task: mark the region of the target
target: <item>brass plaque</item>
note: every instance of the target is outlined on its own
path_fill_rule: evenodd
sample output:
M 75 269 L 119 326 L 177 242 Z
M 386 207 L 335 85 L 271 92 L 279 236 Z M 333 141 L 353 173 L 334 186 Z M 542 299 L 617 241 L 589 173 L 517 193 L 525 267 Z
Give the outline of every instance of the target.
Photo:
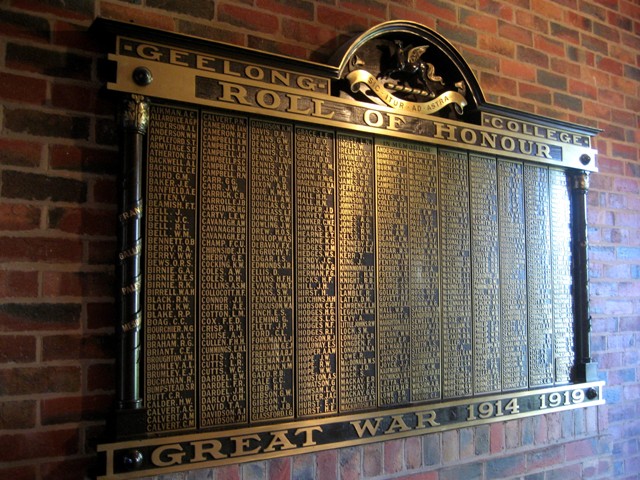
M 572 360 L 571 289 L 567 181 L 560 170 L 462 151 L 212 111 L 153 105 L 148 137 L 146 246 L 145 345 L 147 432 L 159 432 L 321 416 L 552 385 L 568 381 Z
M 116 75 L 108 88 L 123 95 L 123 166 L 119 239 L 117 443 L 103 445 L 107 477 L 140 476 L 261 459 L 421 434 L 603 403 L 602 388 L 589 355 L 588 278 L 586 267 L 586 210 L 587 172 L 596 170 L 589 129 L 487 105 L 472 73 L 444 39 L 417 24 L 391 21 L 347 44 L 334 64 L 325 66 L 194 39 L 138 37 L 134 26 L 115 38 Z
M 378 322 L 380 329 L 378 348 L 380 352 L 380 405 L 392 405 L 441 398 L 440 372 L 439 282 L 437 186 L 437 149 L 426 145 L 380 139 L 376 141 L 376 193 L 378 284 Z
M 500 243 L 498 221 L 498 176 L 496 158 L 472 154 L 469 157 L 470 194 L 471 257 L 472 261 L 472 297 L 474 337 L 473 363 L 474 367 L 474 393 L 479 394 L 500 391 L 502 387 L 502 343 L 500 297 Z
M 338 133 L 337 137 L 338 191 L 338 274 L 339 310 L 339 410 L 346 413 L 378 407 L 377 386 L 378 364 L 376 356 L 378 336 L 376 317 L 375 210 L 374 155 L 372 138 Z
M 554 381 L 553 342 L 554 335 L 553 322 L 553 301 L 551 259 L 550 204 L 549 173 L 547 169 L 532 165 L 524 165 L 524 197 L 526 217 L 526 243 L 528 316 L 529 382 L 531 386 L 545 386 L 552 385 Z
M 379 334 L 379 376 L 380 404 L 384 406 L 408 403 L 411 399 L 411 349 L 412 339 L 410 290 L 411 286 L 409 273 L 411 257 L 410 253 L 409 210 L 410 212 L 408 182 L 409 176 L 408 159 L 404 149 L 393 148 L 384 143 L 376 145 L 375 153 L 376 161 L 376 193 L 378 278 L 377 295 Z
M 199 327 L 200 369 L 200 413 L 199 426 L 206 427 L 246 423 L 248 419 L 248 320 L 247 288 L 248 186 L 249 128 L 247 118 L 204 112 L 201 116 L 200 214 L 199 231 L 200 268 L 199 295 L 200 319 Z
M 411 360 L 411 401 L 416 402 L 441 399 L 441 351 L 442 347 L 440 327 L 440 291 L 439 234 L 437 149 L 432 146 L 410 143 L 396 145 L 396 149 L 404 151 L 407 157 L 409 174 L 409 226 L 411 259 L 409 273 L 410 292 L 411 338 L 410 344 Z
M 439 207 L 441 244 L 440 259 L 441 281 L 442 368 L 442 398 L 451 398 L 469 396 L 473 394 L 473 329 L 471 283 L 471 246 L 469 222 L 469 182 L 467 153 L 450 150 L 439 150 L 438 167 L 440 190 Z
M 327 130 L 298 127 L 295 132 L 296 164 L 296 189 L 297 281 L 297 371 L 297 410 L 300 417 L 334 414 L 338 412 L 338 327 L 337 254 L 336 237 L 337 225 L 335 133 Z
M 571 292 L 572 287 L 571 264 L 571 228 L 569 187 L 564 172 L 554 169 L 549 169 L 550 197 L 551 259 L 551 283 L 553 295 L 552 303 L 554 338 L 554 354 L 553 363 L 555 370 L 555 379 L 557 383 L 566 383 L 570 382 L 573 363 L 574 340 L 573 331 L 573 300 Z
M 145 280 L 145 381 L 146 431 L 152 433 L 195 428 L 197 424 L 196 411 L 196 374 L 201 361 L 196 354 L 196 337 L 199 324 L 196 320 L 197 258 L 196 243 L 197 213 L 197 175 L 199 132 L 198 111 L 175 107 L 153 106 L 151 110 L 148 143 L 146 194 L 149 205 L 147 210 Z
M 527 338 L 526 254 L 525 245 L 525 223 L 523 189 L 523 164 L 498 159 L 498 186 L 500 257 L 500 283 L 502 347 L 502 386 L 504 390 L 515 390 L 526 388 L 528 383 L 528 360 L 527 343 L 522 340 Z
M 250 420 L 255 421 L 280 418 L 292 418 L 294 414 L 294 274 L 293 203 L 292 193 L 293 177 L 293 127 L 287 124 L 258 120 L 250 120 L 250 177 L 249 181 L 250 203 L 250 226 L 249 304 Z

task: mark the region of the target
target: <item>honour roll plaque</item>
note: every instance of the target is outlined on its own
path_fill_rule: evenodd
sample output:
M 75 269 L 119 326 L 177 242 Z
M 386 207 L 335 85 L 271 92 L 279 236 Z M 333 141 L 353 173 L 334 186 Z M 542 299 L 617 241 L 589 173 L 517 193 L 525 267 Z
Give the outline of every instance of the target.
M 589 353 L 586 262 L 586 195 L 589 172 L 595 171 L 591 129 L 488 105 L 470 69 L 448 42 L 427 28 L 406 21 L 383 24 L 349 42 L 327 66 L 103 20 L 100 25 L 112 33 L 116 76 L 108 86 L 121 101 L 122 162 L 118 278 L 118 385 L 113 438 L 98 449 L 105 458 L 104 478 L 139 476 L 247 461 L 420 434 L 602 403 L 602 382 L 597 381 Z

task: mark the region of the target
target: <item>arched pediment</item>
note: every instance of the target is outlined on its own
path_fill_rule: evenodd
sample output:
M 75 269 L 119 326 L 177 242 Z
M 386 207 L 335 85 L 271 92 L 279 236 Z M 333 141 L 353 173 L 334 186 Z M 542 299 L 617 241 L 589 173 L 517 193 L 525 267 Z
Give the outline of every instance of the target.
M 382 23 L 357 36 L 341 47 L 329 62 L 339 71 L 341 96 L 350 95 L 361 101 L 369 101 L 387 106 L 430 115 L 460 119 L 467 118 L 484 103 L 484 96 L 475 76 L 458 51 L 444 38 L 436 32 L 415 22 L 401 20 Z

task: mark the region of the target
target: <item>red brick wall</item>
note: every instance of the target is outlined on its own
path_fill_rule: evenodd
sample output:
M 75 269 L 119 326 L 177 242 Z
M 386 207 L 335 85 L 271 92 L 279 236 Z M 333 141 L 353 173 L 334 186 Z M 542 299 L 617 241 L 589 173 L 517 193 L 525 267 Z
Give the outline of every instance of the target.
M 431 480 L 520 477 L 531 479 L 555 478 L 640 479 L 640 124 L 640 6 L 636 0 L 461 0 L 455 3 L 442 0 L 188 0 L 147 0 L 143 2 L 95 0 L 8 0 L 0 3 L 0 390 L 0 479 L 81 478 L 90 472 L 96 442 L 113 396 L 113 261 L 115 253 L 115 176 L 117 164 L 112 106 L 100 91 L 103 54 L 85 32 L 95 16 L 99 15 L 324 62 L 345 38 L 387 19 L 409 19 L 435 29 L 455 44 L 477 75 L 487 98 L 495 103 L 604 129 L 597 139 L 600 173 L 592 175 L 589 197 L 592 347 L 602 378 L 607 380 L 607 406 L 549 415 L 395 441 L 214 470 L 210 479 L 321 479 L 392 478 Z

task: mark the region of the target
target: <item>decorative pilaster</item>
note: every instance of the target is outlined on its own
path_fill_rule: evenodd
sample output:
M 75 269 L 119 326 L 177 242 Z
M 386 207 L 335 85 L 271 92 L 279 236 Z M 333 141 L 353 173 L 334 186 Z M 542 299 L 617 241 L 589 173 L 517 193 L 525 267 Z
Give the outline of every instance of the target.
M 596 364 L 591 359 L 590 335 L 591 329 L 591 318 L 589 314 L 589 285 L 588 266 L 587 215 L 587 195 L 589 188 L 589 173 L 584 171 L 569 172 L 569 178 L 571 191 L 572 219 L 572 263 L 573 279 L 575 354 L 576 361 L 575 381 L 581 382 L 597 380 Z
M 131 433 L 132 414 L 142 410 L 143 402 L 140 390 L 141 369 L 142 287 L 143 214 L 142 175 L 144 141 L 149 119 L 149 106 L 146 98 L 140 95 L 130 95 L 124 98 L 120 114 L 121 144 L 121 172 L 119 180 L 119 217 L 117 278 L 118 284 L 117 300 L 118 304 L 117 335 L 117 388 L 116 395 L 118 424 L 125 422 L 129 424 L 125 429 L 127 433 Z M 121 428 L 116 427 L 116 436 Z

